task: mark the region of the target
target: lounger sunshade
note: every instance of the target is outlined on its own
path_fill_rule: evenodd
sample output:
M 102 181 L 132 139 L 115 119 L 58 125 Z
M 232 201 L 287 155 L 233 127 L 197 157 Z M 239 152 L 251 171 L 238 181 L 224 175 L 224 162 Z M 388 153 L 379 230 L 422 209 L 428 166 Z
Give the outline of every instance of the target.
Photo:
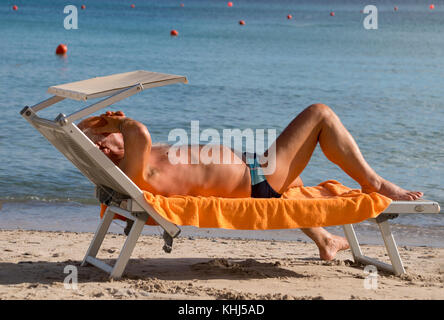
M 141 70 L 130 72 L 94 78 L 60 85 L 52 86 L 48 89 L 48 93 L 58 96 L 71 99 L 85 101 L 89 99 L 97 98 L 110 95 L 117 92 L 131 87 L 140 83 L 145 88 L 150 88 L 168 85 L 180 82 L 187 83 L 186 77 L 182 76 L 152 72 Z
M 114 103 L 146 89 L 180 82 L 187 83 L 186 77 L 181 76 L 143 71 L 136 71 L 91 79 L 50 87 L 48 91 L 55 96 L 31 107 L 25 107 L 21 112 L 22 116 L 46 138 L 92 182 L 96 185 L 96 195 L 100 202 L 108 206 L 103 218 L 100 223 L 84 259 L 82 265 L 91 264 L 109 273 L 111 278 L 117 278 L 121 277 L 139 236 L 149 217 L 153 218 L 155 222 L 164 229 L 165 251 L 170 253 L 173 239 L 179 234 L 180 230 L 177 226 L 164 218 L 145 200 L 143 192 L 109 159 L 97 148 L 94 144 L 77 126 L 74 122 Z M 361 250 L 352 225 L 343 225 L 345 234 L 349 242 L 355 260 L 365 264 L 374 264 L 379 268 L 397 274 L 406 273 L 387 220 L 395 218 L 400 214 L 429 213 L 439 213 L 440 209 L 437 202 L 425 200 L 417 201 L 394 201 L 386 210 L 373 220 L 378 224 L 388 252 L 392 266 L 364 256 Z M 116 213 L 129 219 L 128 237 L 113 268 L 95 257 Z M 106 96 L 110 96 L 105 99 L 79 110 L 68 116 L 60 114 L 53 120 L 37 117 L 37 112 L 67 98 L 77 100 L 85 100 Z

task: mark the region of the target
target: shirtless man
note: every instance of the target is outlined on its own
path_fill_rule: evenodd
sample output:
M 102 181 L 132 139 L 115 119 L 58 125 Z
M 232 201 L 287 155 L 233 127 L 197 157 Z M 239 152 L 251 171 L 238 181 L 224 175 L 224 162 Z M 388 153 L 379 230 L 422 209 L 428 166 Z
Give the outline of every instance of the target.
M 318 142 L 322 150 L 328 159 L 337 165 L 352 178 L 359 183 L 364 193 L 377 192 L 394 200 L 415 200 L 422 197 L 422 192 L 405 190 L 378 175 L 365 160 L 353 138 L 332 109 L 323 104 L 314 104 L 308 107 L 295 118 L 290 123 L 267 151 L 267 159 L 274 159 L 275 169 L 273 173 L 255 176 L 259 170 L 250 170 L 251 166 L 242 161 L 231 164 L 222 163 L 172 164 L 168 159 L 169 146 L 153 146 L 148 129 L 142 123 L 124 116 L 122 112 L 108 112 L 98 117 L 93 117 L 83 120 L 79 126 L 101 150 L 106 155 L 131 179 L 143 190 L 166 196 L 176 195 L 237 197 L 278 197 L 290 187 L 303 185 L 299 176 L 307 165 Z M 301 229 L 318 245 L 321 260 L 332 260 L 338 251 L 348 249 L 349 245 L 345 238 L 331 234 L 321 227 Z M 232 158 L 238 157 L 232 150 L 220 145 L 222 152 L 231 152 Z M 258 168 L 265 166 L 255 162 Z M 189 157 L 195 156 L 190 150 Z

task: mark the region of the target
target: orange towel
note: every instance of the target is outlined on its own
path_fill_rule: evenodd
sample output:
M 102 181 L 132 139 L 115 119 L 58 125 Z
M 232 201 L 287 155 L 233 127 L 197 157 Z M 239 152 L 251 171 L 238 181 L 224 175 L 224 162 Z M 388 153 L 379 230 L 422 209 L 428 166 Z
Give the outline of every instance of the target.
M 317 227 L 357 223 L 375 217 L 385 210 L 392 200 L 377 193 L 366 194 L 356 189 L 352 190 L 333 180 L 328 180 L 314 187 L 295 187 L 288 190 L 279 198 L 268 199 L 204 197 L 182 196 L 166 197 L 145 192 L 145 200 L 152 205 L 156 211 L 168 220 L 177 225 L 189 225 L 204 228 L 216 228 L 254 230 Z M 155 225 L 154 221 L 150 218 L 146 224 Z M 101 216 L 103 216 L 106 207 L 102 205 Z M 116 214 L 116 218 L 126 219 Z

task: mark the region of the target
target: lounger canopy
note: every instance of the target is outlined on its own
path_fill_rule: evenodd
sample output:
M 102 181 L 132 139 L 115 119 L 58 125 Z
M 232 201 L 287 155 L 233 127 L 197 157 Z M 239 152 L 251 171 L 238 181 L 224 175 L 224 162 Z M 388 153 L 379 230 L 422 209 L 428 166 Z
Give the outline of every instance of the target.
M 183 76 L 138 70 L 130 72 L 117 74 L 89 79 L 70 83 L 52 86 L 48 88 L 48 93 L 61 97 L 82 101 L 111 95 L 117 92 L 131 87 L 135 85 L 141 84 L 145 89 L 148 88 L 158 87 L 181 82 L 182 83 L 187 83 L 187 79 Z
M 109 273 L 111 278 L 117 278 L 121 277 L 139 236 L 146 222 L 151 218 L 164 230 L 165 251 L 170 253 L 173 240 L 180 232 L 178 226 L 168 220 L 156 211 L 152 205 L 145 200 L 144 193 L 124 173 L 107 158 L 77 126 L 74 121 L 78 120 L 146 89 L 178 83 L 187 83 L 186 77 L 175 75 L 158 73 L 141 70 L 53 86 L 47 90 L 54 96 L 31 107 L 27 106 L 21 110 L 21 115 L 46 138 L 91 181 L 96 185 L 96 195 L 100 202 L 108 207 L 99 225 L 82 264 L 91 264 Z M 365 264 L 373 264 L 382 269 L 399 274 L 405 273 L 404 268 L 387 220 L 395 218 L 400 214 L 429 213 L 439 213 L 440 209 L 439 204 L 433 201 L 422 200 L 411 202 L 394 202 L 383 212 L 374 219 L 381 231 L 392 265 L 388 265 L 365 256 L 361 250 L 352 225 L 344 225 L 344 231 L 350 244 L 355 260 Z M 115 214 L 123 216 L 129 220 L 128 237 L 113 268 L 95 257 L 101 245 Z M 61 113 L 53 120 L 40 117 L 36 114 L 41 110 L 51 106 L 67 98 L 80 101 L 84 101 L 102 97 L 106 98 L 81 109 L 67 116 Z

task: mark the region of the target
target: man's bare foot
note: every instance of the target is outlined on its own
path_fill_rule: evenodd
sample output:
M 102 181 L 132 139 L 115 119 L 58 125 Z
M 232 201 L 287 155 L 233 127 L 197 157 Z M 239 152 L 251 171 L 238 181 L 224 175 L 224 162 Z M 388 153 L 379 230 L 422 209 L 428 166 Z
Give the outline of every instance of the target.
M 402 188 L 387 180 L 381 178 L 379 182 L 376 187 L 374 186 L 362 186 L 362 192 L 367 193 L 376 192 L 388 197 L 393 200 L 403 200 L 410 201 L 420 199 L 423 195 L 423 193 L 418 191 L 409 191 Z
M 319 249 L 320 255 L 320 259 L 328 261 L 333 260 L 336 255 L 338 251 L 345 250 L 349 249 L 349 244 L 346 238 L 334 235 L 332 235 L 327 238 L 324 238 L 321 243 L 317 243 Z

